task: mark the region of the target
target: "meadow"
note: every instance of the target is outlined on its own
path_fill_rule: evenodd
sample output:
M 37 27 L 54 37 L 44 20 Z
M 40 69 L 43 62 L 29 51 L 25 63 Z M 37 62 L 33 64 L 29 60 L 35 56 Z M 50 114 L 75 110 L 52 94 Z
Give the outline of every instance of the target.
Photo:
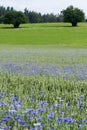
M 59 23 L 55 23 L 47 24 L 35 24 L 23 25 L 18 29 L 13 29 L 11 25 L 0 25 L 0 85 L 0 130 L 87 130 L 87 70 L 87 50 L 86 43 L 87 38 L 86 35 L 86 23 L 79 23 L 78 27 L 72 28 L 69 24 Z
M 19 29 L 13 29 L 13 26 L 11 25 L 0 25 L 0 44 L 4 44 L 23 45 L 53 45 L 74 46 L 86 46 L 87 44 L 87 23 L 80 23 L 79 22 L 78 27 L 72 28 L 71 25 L 72 24 L 66 23 L 67 24 L 63 23 L 42 23 L 40 24 L 27 24 L 21 25 Z

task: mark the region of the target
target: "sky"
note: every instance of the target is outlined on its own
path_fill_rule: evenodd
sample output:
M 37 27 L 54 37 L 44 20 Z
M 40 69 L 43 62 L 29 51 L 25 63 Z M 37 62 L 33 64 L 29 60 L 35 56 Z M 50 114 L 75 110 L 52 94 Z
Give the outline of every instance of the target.
M 52 13 L 56 14 L 61 13 L 59 12 L 71 5 L 74 5 L 72 6 L 77 7 L 83 10 L 87 17 L 87 6 L 86 2 L 87 2 L 86 0 L 0 0 L 0 6 L 4 6 L 5 7 L 10 6 L 14 7 L 14 9 L 23 11 L 25 8 L 26 8 L 31 11 L 34 11 L 39 12 L 43 14 L 46 13 L 44 14 L 48 13 Z

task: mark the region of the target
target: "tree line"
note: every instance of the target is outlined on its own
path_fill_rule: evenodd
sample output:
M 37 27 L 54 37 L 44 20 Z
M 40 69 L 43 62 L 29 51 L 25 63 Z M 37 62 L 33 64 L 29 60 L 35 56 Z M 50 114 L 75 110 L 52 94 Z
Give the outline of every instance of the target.
M 26 7 L 23 12 L 19 11 L 17 11 L 12 7 L 8 7 L 6 8 L 2 6 L 0 6 L 0 23 L 9 24 L 13 24 L 14 28 L 18 28 L 21 23 L 43 23 L 50 22 L 48 23 L 53 22 L 68 22 L 72 24 L 72 26 L 77 26 L 78 22 L 86 21 L 85 19 L 85 15 L 83 11 L 81 9 L 73 7 L 74 6 L 70 6 L 60 12 L 60 14 L 54 15 L 53 13 L 49 14 L 43 14 L 43 15 L 40 13 L 38 13 L 34 11 L 29 11 Z
M 49 14 L 43 14 L 43 15 L 40 13 L 33 11 L 29 11 L 26 7 L 23 12 L 24 15 L 26 16 L 28 24 L 29 23 L 42 23 L 46 22 L 44 23 L 49 22 L 62 22 L 63 20 L 62 16 L 61 15 L 61 14 L 54 15 L 53 13 Z M 13 7 L 9 7 L 5 8 L 4 6 L 0 6 L 0 23 L 3 23 L 3 19 L 5 15 L 6 14 L 10 11 L 16 11 Z

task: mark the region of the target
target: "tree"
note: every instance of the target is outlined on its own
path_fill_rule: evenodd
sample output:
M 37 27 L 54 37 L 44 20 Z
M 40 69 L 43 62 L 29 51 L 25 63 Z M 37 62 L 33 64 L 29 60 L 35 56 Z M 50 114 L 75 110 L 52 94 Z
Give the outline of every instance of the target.
M 43 22 L 57 22 L 57 19 L 56 14 L 55 16 L 52 12 L 51 14 L 45 14 L 41 17 L 43 17 Z
M 79 22 L 82 22 L 83 21 L 85 16 L 84 17 L 84 12 L 81 10 L 77 8 L 72 7 L 74 6 L 69 6 L 69 7 L 62 11 L 60 12 L 63 14 L 64 22 L 69 22 L 73 25 L 71 26 L 77 26 L 78 21 Z
M 3 23 L 3 18 L 6 12 L 5 7 L 1 6 L 0 7 L 0 23 Z
M 27 21 L 25 15 L 20 11 L 10 11 L 7 13 L 6 14 L 4 17 L 4 24 L 13 24 L 14 28 L 18 28 L 21 23 L 26 23 Z
M 38 13 L 34 11 L 29 11 L 29 16 L 28 14 L 30 23 L 40 23 L 41 19 L 40 20 L 41 16 L 40 18 L 40 13 Z

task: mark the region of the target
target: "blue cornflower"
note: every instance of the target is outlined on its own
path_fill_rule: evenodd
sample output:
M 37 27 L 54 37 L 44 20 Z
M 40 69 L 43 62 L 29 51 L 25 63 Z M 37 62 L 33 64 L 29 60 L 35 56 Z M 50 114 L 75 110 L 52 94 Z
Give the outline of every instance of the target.
M 4 102 L 0 102 L 0 106 L 2 106 L 2 107 L 6 105 L 6 103 Z
M 61 104 L 54 104 L 55 107 L 61 107 Z
M 87 120 L 83 120 L 81 121 L 87 123 Z
M 64 120 L 64 118 L 62 117 L 58 118 L 56 118 L 56 120 L 60 125 Z
M 81 95 L 80 98 L 84 98 L 84 95 Z
M 26 123 L 21 119 L 16 120 L 21 124 L 24 125 Z
M 64 117 L 64 121 L 68 123 L 73 123 L 73 119 L 71 118 L 66 117 L 65 119 Z
M 7 115 L 6 117 L 3 117 L 1 121 L 3 122 L 7 122 L 10 118 L 11 120 L 11 116 Z
M 38 112 L 36 111 L 32 111 L 31 114 L 36 115 L 38 115 Z
M 73 119 L 72 118 L 64 117 L 66 118 L 61 117 L 60 118 L 56 118 L 56 121 L 59 123 L 65 122 L 69 123 L 73 123 Z
M 15 119 L 17 120 L 20 119 L 20 115 L 15 115 Z
M 35 130 L 35 128 L 30 128 L 30 130 Z
M 19 101 L 18 100 L 18 98 L 17 97 L 13 97 L 11 100 L 11 102 Z
M 42 117 L 37 117 L 36 119 L 37 121 L 41 121 L 42 119 Z
M 38 108 L 37 111 L 40 112 L 44 112 L 44 110 L 42 108 Z
M 48 117 L 49 118 L 54 118 L 54 114 L 55 113 L 51 112 L 47 115 Z
M 12 128 L 12 126 L 7 126 L 3 127 L 3 130 L 7 130 Z
M 27 116 L 28 119 L 31 119 L 34 118 L 30 115 Z
M 47 105 L 47 101 L 42 101 L 37 104 L 44 106 L 45 105 Z
M 27 113 L 32 113 L 33 111 L 32 107 L 31 109 L 30 107 L 27 111 L 29 112 Z
M 13 103 L 14 107 L 16 107 L 17 109 L 22 107 L 22 103 L 20 101 L 16 101 L 14 105 Z

